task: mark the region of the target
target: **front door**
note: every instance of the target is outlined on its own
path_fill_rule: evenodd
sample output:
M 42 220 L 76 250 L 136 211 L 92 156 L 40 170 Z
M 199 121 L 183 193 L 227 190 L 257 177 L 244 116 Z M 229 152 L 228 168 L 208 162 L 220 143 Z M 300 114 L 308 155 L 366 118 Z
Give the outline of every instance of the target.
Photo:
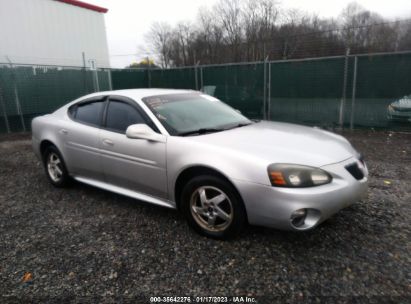
M 100 133 L 100 147 L 102 164 L 106 182 L 124 188 L 161 198 L 167 198 L 166 154 L 166 143 L 154 142 L 143 139 L 131 139 L 126 137 L 125 133 L 128 126 L 141 123 L 151 125 L 149 119 L 135 102 L 124 98 L 110 98 L 106 112 L 104 125 Z

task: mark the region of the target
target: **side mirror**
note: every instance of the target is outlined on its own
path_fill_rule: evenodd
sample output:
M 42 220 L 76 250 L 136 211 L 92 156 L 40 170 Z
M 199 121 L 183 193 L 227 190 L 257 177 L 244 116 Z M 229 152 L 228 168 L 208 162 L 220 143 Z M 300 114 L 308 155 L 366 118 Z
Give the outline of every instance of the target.
M 129 126 L 126 131 L 126 135 L 128 138 L 135 139 L 145 139 L 149 141 L 160 142 L 166 142 L 165 136 L 161 134 L 159 134 L 155 132 L 149 126 L 145 124 L 135 124 Z

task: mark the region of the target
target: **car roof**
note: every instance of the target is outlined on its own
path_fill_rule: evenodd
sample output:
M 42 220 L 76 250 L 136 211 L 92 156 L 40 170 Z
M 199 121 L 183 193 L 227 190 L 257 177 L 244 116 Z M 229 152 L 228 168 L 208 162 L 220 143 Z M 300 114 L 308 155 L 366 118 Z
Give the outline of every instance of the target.
M 148 89 L 128 89 L 122 90 L 104 91 L 91 94 L 83 97 L 91 97 L 103 95 L 118 95 L 131 98 L 135 100 L 140 100 L 145 97 L 161 95 L 179 94 L 186 93 L 191 93 L 195 92 L 194 90 L 174 89 L 166 89 L 150 88 Z

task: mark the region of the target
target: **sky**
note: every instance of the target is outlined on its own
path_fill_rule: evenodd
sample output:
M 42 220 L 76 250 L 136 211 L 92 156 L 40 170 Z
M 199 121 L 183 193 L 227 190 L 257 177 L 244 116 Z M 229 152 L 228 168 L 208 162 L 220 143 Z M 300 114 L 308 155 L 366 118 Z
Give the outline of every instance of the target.
M 146 45 L 145 35 L 149 30 L 152 24 L 157 21 L 162 22 L 166 22 L 173 25 L 180 21 L 194 21 L 199 11 L 202 7 L 210 7 L 219 0 L 149 0 L 145 1 L 127 0 L 83 0 L 83 1 L 104 7 L 110 9 L 105 15 L 105 19 L 111 65 L 112 67 L 121 68 L 133 62 L 137 62 L 149 54 L 145 54 L 141 47 Z M 283 0 L 279 2 L 282 9 L 297 8 L 310 14 L 315 14 L 321 17 L 337 17 L 343 9 L 352 0 Z M 400 19 L 411 18 L 411 0 L 357 0 L 356 2 L 367 9 L 378 13 L 386 18 L 395 19 Z

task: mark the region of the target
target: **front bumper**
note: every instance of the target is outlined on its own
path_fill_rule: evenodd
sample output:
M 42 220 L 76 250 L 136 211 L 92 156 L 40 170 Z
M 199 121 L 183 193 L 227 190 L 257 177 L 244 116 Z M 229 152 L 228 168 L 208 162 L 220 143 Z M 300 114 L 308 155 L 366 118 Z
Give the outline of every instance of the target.
M 411 110 L 409 111 L 388 111 L 387 118 L 389 121 L 400 122 L 410 122 L 411 120 Z
M 329 184 L 316 187 L 304 188 L 280 188 L 271 186 L 236 180 L 234 182 L 242 197 L 247 211 L 248 219 L 250 224 L 288 230 L 305 230 L 313 228 L 340 210 L 360 200 L 366 192 L 368 181 L 368 171 L 365 165 L 363 169 L 364 178 L 357 180 L 346 170 L 345 166 L 359 161 L 354 157 L 341 162 L 321 167 L 321 168 L 332 175 L 333 181 Z M 291 217 L 293 212 L 300 209 L 306 209 L 315 210 L 315 222 L 307 227 L 297 228 L 291 224 Z

